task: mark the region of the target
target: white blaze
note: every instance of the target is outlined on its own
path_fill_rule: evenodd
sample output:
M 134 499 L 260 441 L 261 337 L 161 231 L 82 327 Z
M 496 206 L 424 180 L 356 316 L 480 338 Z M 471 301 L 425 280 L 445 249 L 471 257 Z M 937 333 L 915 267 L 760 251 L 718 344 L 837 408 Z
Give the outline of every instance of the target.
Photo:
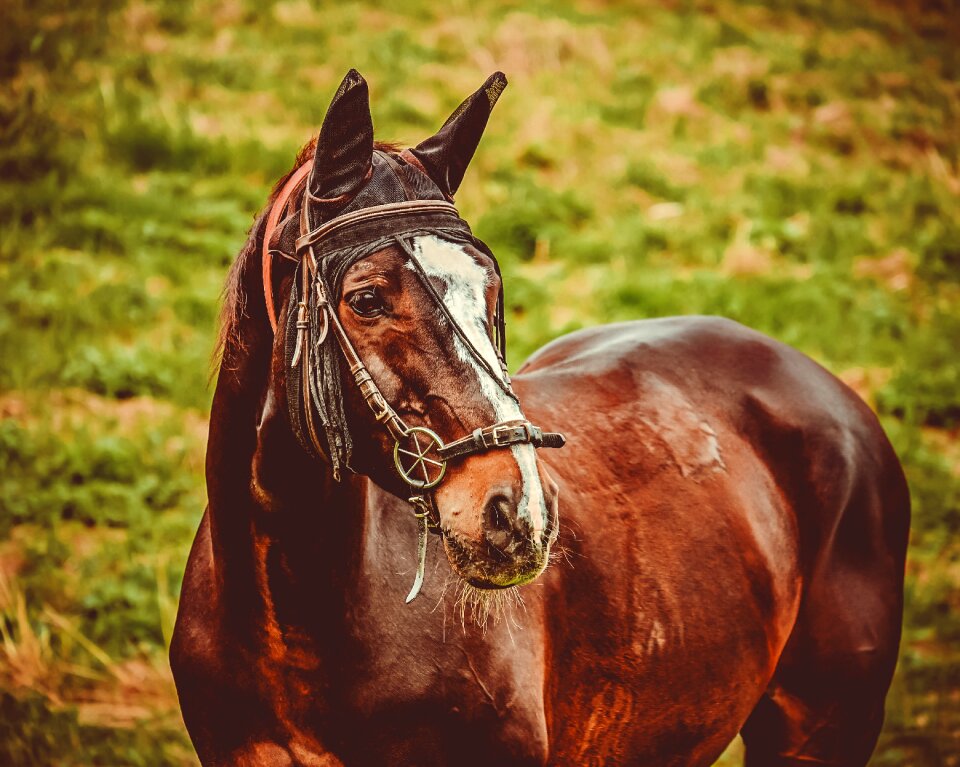
M 445 305 L 471 343 L 497 375 L 501 376 L 498 356 L 487 331 L 487 313 L 486 298 L 487 272 L 459 246 L 431 235 L 414 238 L 413 250 L 425 273 L 430 277 L 442 281 L 446 289 L 443 295 Z M 518 465 L 522 481 L 522 494 L 518 507 L 518 515 L 528 520 L 537 534 L 543 531 L 546 517 L 545 501 L 536 465 L 535 448 L 528 444 L 510 446 L 510 450 Z M 491 403 L 498 421 L 523 419 L 523 415 L 517 403 L 509 397 L 480 365 L 460 338 L 454 334 L 453 341 L 458 358 L 476 373 L 482 395 Z M 411 263 L 408 268 L 415 269 Z

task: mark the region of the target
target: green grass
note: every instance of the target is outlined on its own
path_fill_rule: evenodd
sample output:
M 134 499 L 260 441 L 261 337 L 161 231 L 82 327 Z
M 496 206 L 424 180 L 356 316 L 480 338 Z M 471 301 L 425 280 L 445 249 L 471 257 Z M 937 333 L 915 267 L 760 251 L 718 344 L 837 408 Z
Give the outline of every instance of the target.
M 193 764 L 164 662 L 183 564 L 204 503 L 202 464 L 218 296 L 225 274 L 269 188 L 319 125 L 332 91 L 347 68 L 356 67 L 370 80 L 378 137 L 414 143 L 429 132 L 496 67 L 511 80 L 458 198 L 458 207 L 500 256 L 506 281 L 511 365 L 562 332 L 601 322 L 684 313 L 725 314 L 801 348 L 852 383 L 880 413 L 906 467 L 915 507 L 908 574 L 906 639 L 875 764 L 960 765 L 960 544 L 960 356 L 960 53 L 957 3 L 790 0 L 651 3 L 413 2 L 393 8 L 355 3 L 147 0 L 12 0 L 0 28 L 0 549 L 0 760 L 5 764 Z M 736 764 L 736 746 L 721 763 Z

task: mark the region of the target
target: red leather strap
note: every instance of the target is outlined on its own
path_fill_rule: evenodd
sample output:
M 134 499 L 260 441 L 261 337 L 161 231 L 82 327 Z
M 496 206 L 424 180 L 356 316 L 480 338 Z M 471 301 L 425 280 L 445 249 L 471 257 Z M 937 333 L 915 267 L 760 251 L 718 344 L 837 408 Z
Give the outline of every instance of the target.
M 290 176 L 278 195 L 269 213 L 263 239 L 262 252 L 262 276 L 266 309 L 272 330 L 276 333 L 277 325 L 276 311 L 273 298 L 272 277 L 272 259 L 269 249 L 270 240 L 292 195 L 306 178 L 312 166 L 312 160 L 303 164 Z
M 262 254 L 262 276 L 266 309 L 273 333 L 277 331 L 277 319 L 272 288 L 272 259 L 269 246 L 273 235 L 291 198 L 310 173 L 313 163 L 312 158 L 292 173 L 278 195 L 269 213 L 263 239 Z M 318 203 L 341 204 L 350 200 L 357 192 L 354 190 L 333 198 L 318 198 L 310 195 L 311 199 Z M 361 182 L 369 181 L 372 176 L 372 163 Z

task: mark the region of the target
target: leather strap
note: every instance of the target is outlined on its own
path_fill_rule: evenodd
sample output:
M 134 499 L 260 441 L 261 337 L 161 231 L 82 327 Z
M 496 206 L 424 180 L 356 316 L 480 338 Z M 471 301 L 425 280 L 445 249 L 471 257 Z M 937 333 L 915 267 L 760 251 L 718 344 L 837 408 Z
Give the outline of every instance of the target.
M 277 317 L 272 286 L 272 265 L 271 242 L 284 213 L 291 201 L 299 192 L 309 175 L 313 166 L 313 157 L 292 173 L 282 188 L 269 212 L 262 245 L 262 276 L 266 309 L 272 330 L 275 334 L 277 330 Z M 313 202 L 328 204 L 340 204 L 349 200 L 357 192 L 354 190 L 334 198 L 319 198 L 312 194 L 307 188 L 305 193 Z M 372 165 L 362 180 L 361 184 L 369 180 L 372 174 Z M 306 209 L 305 204 L 302 209 Z
M 273 294 L 272 269 L 272 257 L 270 251 L 270 242 L 283 213 L 295 192 L 305 180 L 312 166 L 312 160 L 302 165 L 290 176 L 278 195 L 268 215 L 262 246 L 262 275 L 265 303 L 268 317 L 272 329 L 275 334 L 278 326 Z
M 328 302 L 323 281 L 318 278 L 318 246 L 362 236 L 360 242 L 370 241 L 372 228 L 377 238 L 412 231 L 420 226 L 429 226 L 439 231 L 457 229 L 470 233 L 452 203 L 436 200 L 411 200 L 368 207 L 340 216 L 309 230 L 307 193 L 298 214 L 300 235 L 296 241 L 295 253 L 300 259 L 302 285 L 297 309 L 296 338 L 291 367 L 300 366 L 300 396 L 307 435 L 314 451 L 333 465 L 335 478 L 339 480 L 338 467 L 324 448 L 313 415 L 313 401 L 321 396 L 310 373 L 312 348 L 332 331 L 356 384 L 374 417 L 395 439 L 394 461 L 401 476 L 418 491 L 427 490 L 442 479 L 442 471 L 435 481 L 424 484 L 411 481 L 408 469 L 400 464 L 401 442 L 414 436 L 415 449 L 403 449 L 403 453 L 425 461 L 423 448 L 415 438 L 416 434 L 428 433 L 441 463 L 431 462 L 443 467 L 447 460 L 520 444 L 530 444 L 536 447 L 563 447 L 565 439 L 562 434 L 543 431 L 524 419 L 499 423 L 475 430 L 469 435 L 446 445 L 425 427 L 408 427 L 382 395 L 353 346 L 335 311 Z M 293 194 L 307 178 L 311 166 L 309 162 L 294 172 L 285 184 L 268 216 L 263 252 L 263 273 L 265 298 L 271 325 L 276 331 L 276 317 L 273 303 L 270 240 Z M 306 315 L 311 303 L 311 289 L 317 293 L 313 298 L 322 326 L 315 329 Z M 434 301 L 443 309 L 444 303 L 423 273 L 424 282 Z M 515 398 L 511 388 L 489 366 L 487 372 Z M 456 331 L 463 333 L 455 319 L 447 314 L 447 319 Z M 319 332 L 319 337 L 311 344 L 310 335 Z M 482 359 L 467 338 L 464 342 Z M 500 324 L 498 342 L 502 344 L 502 328 Z M 419 268 L 415 255 L 411 252 L 411 260 Z
M 442 459 L 447 460 L 464 457 L 472 454 L 519 444 L 531 444 L 535 447 L 560 448 L 565 444 L 565 437 L 559 433 L 547 432 L 525 420 L 503 422 L 486 427 L 476 429 L 468 436 L 445 445 L 437 450 Z
M 296 245 L 297 253 L 331 236 L 341 230 L 361 222 L 366 225 L 379 220 L 398 220 L 406 216 L 435 213 L 446 214 L 460 221 L 456 208 L 450 203 L 437 200 L 416 200 L 372 206 L 339 216 L 297 238 Z

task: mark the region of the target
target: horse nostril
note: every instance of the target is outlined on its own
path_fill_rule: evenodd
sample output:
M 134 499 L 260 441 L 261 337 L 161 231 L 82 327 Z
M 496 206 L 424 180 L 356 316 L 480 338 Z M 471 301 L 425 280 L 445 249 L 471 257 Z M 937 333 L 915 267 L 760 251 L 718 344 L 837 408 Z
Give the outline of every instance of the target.
M 497 551 L 504 554 L 512 554 L 525 538 L 522 521 L 518 519 L 516 506 L 508 496 L 502 493 L 493 493 L 484 506 L 484 529 L 487 542 Z
M 511 500 L 505 495 L 501 493 L 497 493 L 487 500 L 485 507 L 485 521 L 487 529 L 508 529 L 511 527 L 510 522 L 513 506 Z

